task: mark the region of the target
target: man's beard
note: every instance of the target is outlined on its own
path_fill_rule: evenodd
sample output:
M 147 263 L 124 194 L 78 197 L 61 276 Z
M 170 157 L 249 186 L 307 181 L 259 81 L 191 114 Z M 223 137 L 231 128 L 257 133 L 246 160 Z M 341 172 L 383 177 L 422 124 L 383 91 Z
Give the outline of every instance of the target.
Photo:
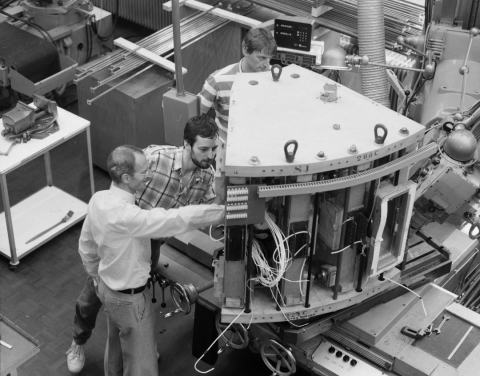
M 214 158 L 212 159 L 208 159 L 200 161 L 197 159 L 192 150 L 191 151 L 190 156 L 192 161 L 195 165 L 201 169 L 207 169 L 210 167 L 214 160 Z

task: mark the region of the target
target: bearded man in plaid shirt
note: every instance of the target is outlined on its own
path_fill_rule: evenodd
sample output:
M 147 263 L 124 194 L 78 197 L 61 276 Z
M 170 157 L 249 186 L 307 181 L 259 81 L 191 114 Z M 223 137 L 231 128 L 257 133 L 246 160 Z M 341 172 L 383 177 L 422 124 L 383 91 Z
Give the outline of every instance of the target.
M 193 117 L 187 122 L 184 132 L 184 146 L 182 147 L 152 145 L 144 149 L 145 156 L 149 162 L 149 168 L 154 174 L 146 189 L 136 197 L 139 206 L 143 209 L 150 209 L 156 207 L 161 207 L 165 209 L 177 208 L 182 206 L 215 203 L 219 203 L 215 190 L 215 171 L 212 166 L 218 146 L 218 127 L 213 119 L 205 114 Z M 158 264 L 162 240 L 152 240 L 152 269 Z
M 214 120 L 204 113 L 203 115 L 189 118 L 184 131 L 184 143 L 183 147 L 151 145 L 143 150 L 149 165 L 149 170 L 153 173 L 153 177 L 146 185 L 146 189 L 136 195 L 137 204 L 143 209 L 151 209 L 157 207 L 169 209 L 190 205 L 217 203 L 221 202 L 215 191 L 215 170 L 211 167 L 217 153 L 219 129 Z M 89 276 L 82 292 L 77 300 L 73 331 L 73 339 L 71 347 L 67 352 L 67 365 L 71 373 L 79 373 L 85 364 L 85 344 L 90 337 L 95 326 L 96 318 L 102 304 L 96 293 L 93 279 Z M 158 264 L 160 255 L 160 249 L 163 239 L 151 239 L 152 257 L 152 273 Z

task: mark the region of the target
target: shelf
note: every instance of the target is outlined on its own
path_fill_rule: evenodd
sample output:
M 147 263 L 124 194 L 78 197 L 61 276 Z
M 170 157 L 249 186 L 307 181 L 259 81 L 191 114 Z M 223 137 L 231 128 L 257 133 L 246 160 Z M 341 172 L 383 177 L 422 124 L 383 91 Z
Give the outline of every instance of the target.
M 14 236 L 17 255 L 19 259 L 31 252 L 64 231 L 85 218 L 88 204 L 53 186 L 49 187 L 47 186 L 22 201 L 11 208 Z M 0 214 L 0 253 L 11 259 L 11 255 L 6 224 L 5 212 Z M 70 210 L 74 212 L 72 217 L 68 222 L 63 223 L 37 239 L 27 244 L 25 243 L 31 238 L 61 221 Z

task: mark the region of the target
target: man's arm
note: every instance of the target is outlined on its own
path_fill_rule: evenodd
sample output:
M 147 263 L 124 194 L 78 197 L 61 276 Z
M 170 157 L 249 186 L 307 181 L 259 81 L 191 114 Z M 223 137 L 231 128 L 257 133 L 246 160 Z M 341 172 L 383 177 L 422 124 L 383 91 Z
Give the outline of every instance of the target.
M 200 102 L 200 114 L 208 113 L 213 106 L 216 100 L 217 96 L 217 85 L 214 78 L 211 74 L 205 82 L 201 92 L 198 95 Z
M 83 263 L 85 269 L 88 274 L 95 278 L 99 277 L 98 272 L 98 268 L 100 261 L 100 257 L 98 256 L 96 242 L 95 244 L 94 240 L 90 225 L 89 215 L 87 215 L 83 225 L 80 237 L 79 244 L 79 253 Z
M 124 210 L 120 215 L 123 222 L 127 230 L 133 235 L 137 237 L 156 238 L 168 237 L 178 235 L 192 230 L 198 228 L 222 222 L 224 217 L 224 206 L 216 205 L 192 205 L 185 207 L 166 210 L 162 208 L 154 208 L 150 210 L 144 210 L 136 206 L 130 210 Z

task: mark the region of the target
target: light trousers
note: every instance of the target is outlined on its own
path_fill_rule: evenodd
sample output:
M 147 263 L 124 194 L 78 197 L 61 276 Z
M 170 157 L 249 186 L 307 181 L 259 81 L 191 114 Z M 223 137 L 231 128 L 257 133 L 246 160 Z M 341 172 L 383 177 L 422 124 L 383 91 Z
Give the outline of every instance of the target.
M 155 324 L 155 319 L 150 291 L 147 287 L 143 292 L 135 294 L 125 294 L 112 290 L 100 279 L 98 290 L 99 297 L 103 304 L 107 316 L 108 328 L 108 336 L 104 362 L 105 376 L 158 376 L 157 350 Z

